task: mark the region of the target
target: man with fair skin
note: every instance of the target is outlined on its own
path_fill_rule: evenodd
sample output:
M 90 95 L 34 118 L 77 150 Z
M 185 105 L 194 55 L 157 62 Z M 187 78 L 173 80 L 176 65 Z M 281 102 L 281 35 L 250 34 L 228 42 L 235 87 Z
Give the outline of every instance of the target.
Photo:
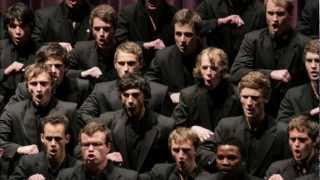
M 116 76 L 113 65 L 113 59 L 116 46 L 114 35 L 115 30 L 117 21 L 116 12 L 110 5 L 103 4 L 94 8 L 91 13 L 89 21 L 90 27 L 94 40 L 88 41 L 81 41 L 76 43 L 75 47 L 71 53 L 70 60 L 70 69 L 68 73 L 73 76 L 94 80 L 94 82 L 115 80 Z
M 119 12 L 119 19 L 116 32 L 116 38 L 118 42 L 133 41 L 137 43 L 142 47 L 144 52 L 145 62 L 146 68 L 154 56 L 156 51 L 170 45 L 174 43 L 172 35 L 173 29 L 171 25 L 171 21 L 176 9 L 170 5 L 164 0 L 139 0 L 131 5 L 130 5 Z
M 174 29 L 175 45 L 172 45 L 157 52 L 156 56 L 152 61 L 149 69 L 146 74 L 146 76 L 149 80 L 154 81 L 167 85 L 171 94 L 170 96 L 173 102 L 176 103 L 179 101 L 179 92 L 181 89 L 193 84 L 192 71 L 195 65 L 195 60 L 197 55 L 202 49 L 201 41 L 199 35 L 201 20 L 200 16 L 196 12 L 187 9 L 183 9 L 178 11 L 175 15 L 173 19 Z
M 53 96 L 54 87 L 53 86 L 54 81 L 48 66 L 43 64 L 33 64 L 28 67 L 25 74 L 28 92 L 32 95 L 30 98 L 8 106 L 2 114 L 0 118 L 0 147 L 5 149 L 5 158 L 12 161 L 9 163 L 15 163 L 14 160 L 18 160 L 21 155 L 38 154 L 41 144 L 40 139 L 41 123 L 41 119 L 50 113 L 58 111 L 67 116 L 70 121 L 69 123 L 73 125 L 74 114 L 76 108 L 76 104 L 57 100 Z M 76 128 L 74 125 L 73 132 L 74 133 L 76 132 Z M 10 168 L 9 173 L 13 170 Z
M 73 46 L 75 42 L 83 40 L 88 40 L 90 35 L 89 24 L 89 16 L 91 9 L 90 5 L 88 4 L 86 0 L 63 0 L 60 4 L 40 9 L 35 12 L 35 26 L 32 32 L 32 39 L 36 44 L 38 48 L 44 44 L 50 42 L 57 42 L 67 50 L 68 52 L 72 50 L 72 46 Z
M 157 180 L 178 179 L 194 179 L 198 176 L 206 174 L 202 169 L 197 166 L 196 157 L 198 147 L 200 143 L 200 140 L 196 133 L 194 133 L 191 129 L 187 128 L 178 128 L 171 132 L 168 141 L 171 153 L 175 163 L 167 164 L 156 164 L 150 172 L 144 173 L 138 176 L 142 180 Z
M 301 61 L 304 46 L 308 40 L 308 38 L 294 31 L 290 24 L 294 6 L 293 1 L 289 0 L 265 0 L 266 18 L 268 27 L 266 28 L 248 33 L 243 40 L 237 55 L 231 69 L 231 79 L 238 83 L 242 77 L 249 72 L 256 70 L 263 73 L 271 78 L 272 88 L 272 93 L 270 101 L 269 100 L 267 111 L 275 117 L 278 111 L 280 102 L 288 88 L 306 82 L 307 78 L 303 65 L 303 61 Z
M 4 25 L 7 30 L 8 34 L 8 39 L 0 40 L 0 95 L 4 96 L 4 105 L 9 99 L 11 97 L 19 82 L 23 81 L 23 73 L 25 66 L 33 63 L 34 59 L 34 54 L 36 50 L 34 45 L 31 40 L 31 31 L 32 31 L 34 22 L 33 19 L 34 18 L 32 10 L 27 7 L 27 6 L 20 2 L 21 3 L 16 3 L 9 7 L 4 17 Z
M 57 176 L 59 171 L 65 168 L 72 167 L 76 162 L 76 160 L 66 153 L 66 146 L 69 142 L 70 136 L 68 132 L 68 119 L 63 115 L 57 113 L 46 116 L 42 121 L 42 126 L 41 141 L 46 150 L 34 155 L 30 155 L 22 157 L 9 179 L 12 180 L 24 179 L 33 180 L 54 180 Z
M 238 87 L 240 95 L 240 101 L 242 105 L 243 112 L 242 116 L 233 117 L 222 119 L 218 124 L 215 130 L 215 136 L 213 137 L 215 142 L 219 142 L 226 137 L 232 136 L 237 138 L 243 146 L 243 160 L 246 164 L 245 168 L 248 173 L 254 176 L 263 177 L 267 169 L 272 162 L 283 159 L 289 156 L 289 149 L 287 143 L 287 137 L 285 124 L 280 123 L 276 123 L 274 119 L 265 112 L 265 106 L 270 97 L 271 85 L 268 77 L 261 73 L 256 71 L 253 71 L 244 76 L 239 83 Z
M 285 96 L 281 102 L 277 120 L 281 121 L 289 124 L 289 120 L 292 116 L 302 114 L 309 114 L 312 118 L 313 121 L 318 122 L 319 118 L 319 93 L 320 61 L 320 43 L 319 39 L 315 39 L 308 42 L 305 47 L 304 52 L 304 62 L 305 68 L 308 74 L 309 82 L 299 86 L 289 89 Z
M 107 82 L 98 83 L 95 87 L 92 92 L 84 102 L 80 108 L 79 111 L 82 120 L 86 121 L 94 117 L 99 117 L 99 115 L 103 113 L 109 111 L 119 110 L 122 106 L 121 100 L 119 98 L 119 92 L 117 86 L 118 81 L 127 76 L 135 73 L 139 74 L 143 65 L 142 54 L 142 50 L 136 43 L 130 42 L 126 42 L 121 44 L 117 47 L 114 59 L 114 67 L 117 73 L 118 79 L 113 81 Z M 157 112 L 163 114 L 169 115 L 171 112 L 169 107 L 171 103 L 165 103 L 170 101 L 167 95 L 168 88 L 160 84 L 154 82 L 150 82 L 151 94 L 151 99 L 149 103 L 150 107 Z
M 292 158 L 280 161 L 274 162 L 269 168 L 266 174 L 269 180 L 289 180 L 297 178 L 304 175 L 317 172 L 318 154 L 316 147 L 317 139 L 319 132 L 319 125 L 311 120 L 309 116 L 300 115 L 293 118 L 291 120 L 288 127 L 289 140 L 289 144 L 292 154 Z
M 79 107 L 87 96 L 89 92 L 89 82 L 83 79 L 70 77 L 66 75 L 67 65 L 67 51 L 61 46 L 57 43 L 50 43 L 42 47 L 37 51 L 35 59 L 37 63 L 42 63 L 48 65 L 50 68 L 50 72 L 54 79 L 55 83 L 55 91 L 54 96 L 61 100 L 73 102 L 77 103 Z M 19 83 L 15 93 L 10 99 L 7 106 L 14 103 L 30 98 L 30 94 L 28 93 L 26 81 L 22 83 Z
M 95 121 L 92 121 L 85 126 L 81 131 L 79 136 L 81 149 L 82 162 L 71 168 L 61 171 L 56 180 L 68 180 L 91 179 L 107 179 L 114 180 L 112 179 L 127 180 L 137 180 L 137 173 L 133 171 L 120 168 L 113 166 L 108 160 L 106 154 L 110 153 L 112 140 L 110 131 L 102 124 Z
M 122 160 L 123 167 L 135 170 L 142 173 L 151 169 L 154 164 L 166 161 L 169 158 L 167 140 L 170 132 L 174 126 L 173 120 L 157 113 L 150 109 L 148 103 L 151 97 L 150 87 L 147 80 L 137 75 L 129 75 L 129 76 L 121 79 L 118 84 L 118 88 L 123 108 L 119 110 L 111 112 L 103 113 L 100 117 L 107 126 L 112 129 L 113 141 L 113 147 L 115 152 L 115 156 L 120 156 L 117 160 Z

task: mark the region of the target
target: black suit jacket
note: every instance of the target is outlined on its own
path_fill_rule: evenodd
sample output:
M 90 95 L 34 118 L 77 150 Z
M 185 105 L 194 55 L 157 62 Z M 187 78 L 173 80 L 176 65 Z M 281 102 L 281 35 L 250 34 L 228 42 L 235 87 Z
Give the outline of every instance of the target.
M 35 25 L 33 29 L 32 35 L 32 39 L 36 42 L 38 48 L 42 46 L 44 43 L 51 42 L 68 42 L 73 44 L 77 41 L 84 40 L 88 40 L 90 35 L 89 22 L 89 16 L 91 9 L 89 5 L 85 3 L 78 11 L 78 13 L 71 13 L 68 7 L 63 1 L 61 4 L 40 9 L 35 12 Z M 77 23 L 76 27 L 73 31 L 73 21 Z
M 173 45 L 160 50 L 156 54 L 155 58 L 151 62 L 149 70 L 145 74 L 150 81 L 154 81 L 168 86 L 170 92 L 177 92 L 186 87 L 194 83 L 194 79 L 192 73 L 192 71 L 187 69 L 183 61 L 187 61 L 190 60 L 195 62 L 196 60 L 191 57 L 188 59 L 184 59 L 184 58 L 176 45 Z
M 137 180 L 138 174 L 137 176 L 137 172 L 126 169 L 121 168 L 111 165 L 113 164 L 108 163 L 107 167 L 105 169 L 100 175 L 98 179 L 118 180 Z M 62 170 L 59 174 L 56 180 L 87 180 L 85 167 L 80 163 L 79 162 L 76 166 Z
M 195 180 L 231 180 L 231 178 L 227 177 L 225 177 L 224 178 L 225 174 L 221 172 L 217 172 L 219 173 L 215 173 L 210 175 L 201 176 Z M 242 174 L 240 175 L 242 176 L 232 177 L 232 180 L 264 180 L 261 178 L 257 178 L 259 177 L 252 176 L 246 173 Z
M 299 32 L 310 37 L 314 39 L 317 38 L 319 38 L 319 0 L 306 0 L 305 3 L 304 9 L 302 11 L 301 15 L 299 19 L 297 29 L 298 27 Z
M 259 29 L 266 27 L 266 21 L 264 7 L 262 1 L 252 0 L 242 0 L 241 2 L 242 4 L 237 8 L 233 8 L 229 1 L 225 0 L 203 0 L 197 8 L 197 11 L 203 20 L 203 26 L 202 31 L 207 37 L 207 45 L 221 48 L 228 54 L 230 62 L 233 62 L 236 55 L 239 49 L 242 40 L 245 34 L 251 31 Z M 244 22 L 244 25 L 240 27 L 233 25 L 224 25 L 218 26 L 217 23 L 218 18 L 223 18 L 233 14 L 239 15 Z
M 151 128 L 147 129 L 144 133 L 143 138 L 139 140 L 143 142 L 143 147 L 141 148 L 142 152 L 139 153 L 138 162 L 129 162 L 129 156 L 128 154 L 131 149 L 128 149 L 127 145 L 126 132 L 129 123 L 128 118 L 125 111 L 122 109 L 117 111 L 104 113 L 99 117 L 102 121 L 108 128 L 112 130 L 113 148 L 114 151 L 120 152 L 123 158 L 123 167 L 127 168 L 132 169 L 128 164 L 136 164 L 137 169 L 133 169 L 139 172 L 145 172 L 151 169 L 154 164 L 167 161 L 170 156 L 168 150 L 168 138 L 169 134 L 174 127 L 174 121 L 167 117 L 158 114 L 150 110 L 146 110 L 145 114 L 143 118 L 145 120 L 152 125 Z
M 70 67 L 68 74 L 68 75 L 78 77 L 80 77 L 80 73 L 84 70 L 90 69 L 91 68 L 95 66 L 99 67 L 103 74 L 101 80 L 102 81 L 108 81 L 116 79 L 117 76 L 114 67 L 113 61 L 115 49 L 115 47 L 111 49 L 108 56 L 103 58 L 102 57 L 98 52 L 97 45 L 96 47 L 95 41 L 91 40 L 93 41 L 81 41 L 76 43 L 74 48 L 71 52 L 70 57 L 69 67 Z
M 274 119 L 268 116 L 265 120 L 265 124 L 263 125 L 262 129 L 258 130 L 258 133 L 253 131 L 249 129 L 247 122 L 243 116 L 238 116 L 222 119 L 219 123 L 215 130 L 214 141 L 217 143 L 224 139 L 224 138 L 232 136 L 237 138 L 241 141 L 243 154 L 242 160 L 246 163 L 247 172 L 252 175 L 259 177 L 264 177 L 266 171 L 270 164 L 275 161 L 284 159 L 290 156 L 290 153 L 288 145 L 288 139 L 287 134 L 286 125 L 282 123 L 276 123 Z M 257 152 L 250 151 L 250 143 L 254 143 Z M 250 137 L 255 135 L 256 139 L 256 142 L 251 142 Z
M 304 114 L 309 114 L 310 116 L 310 111 L 318 106 L 319 106 L 319 101 L 313 91 L 310 83 L 307 83 L 302 85 L 289 89 L 284 97 L 281 102 L 277 118 L 278 121 L 280 121 L 284 122 L 288 124 L 290 122 L 290 118 L 295 115 Z M 319 117 L 316 114 L 313 118 L 314 121 L 317 122 Z
M 308 78 L 305 69 L 303 58 L 303 50 L 306 43 L 309 39 L 301 34 L 297 33 L 292 30 L 287 33 L 288 34 L 287 39 L 278 39 L 278 43 L 272 39 L 267 29 L 263 29 L 255 31 L 246 34 L 234 63 L 231 68 L 231 77 L 235 82 L 239 82 L 242 77 L 249 72 L 254 71 L 259 71 L 265 74 L 269 77 L 272 70 L 287 69 L 291 75 L 291 79 L 289 83 L 283 83 L 279 81 L 272 80 L 272 93 L 268 109 L 272 115 L 276 115 L 281 100 L 285 94 L 288 88 L 307 82 Z M 273 47 L 277 45 L 277 49 Z
M 55 180 L 58 174 L 57 173 L 63 169 L 71 167 L 75 165 L 76 164 L 76 160 L 70 156 L 68 154 L 61 165 L 55 174 L 52 169 L 49 167 L 49 163 L 46 154 L 43 152 L 41 152 L 35 155 L 31 155 L 23 156 L 20 160 L 18 166 L 16 166 L 14 171 L 10 177 L 9 180 L 23 180 L 35 174 L 42 174 L 46 179 L 47 180 Z
M 213 131 L 220 120 L 225 117 L 240 115 L 241 113 L 241 107 L 239 99 L 230 83 L 225 81 L 221 81 L 218 87 L 215 90 L 209 91 L 201 82 L 181 90 L 180 99 L 179 103 L 175 108 L 172 115 L 176 121 L 176 125 L 181 126 L 186 126 L 190 127 L 196 125 L 209 129 Z
M 85 122 L 95 117 L 99 117 L 103 112 L 113 111 L 121 109 L 122 105 L 118 89 L 117 80 L 114 81 L 98 83 L 95 87 L 92 92 L 84 102 L 78 111 L 81 120 Z M 169 105 L 168 92 L 168 88 L 165 86 L 154 82 L 150 82 L 151 94 L 151 99 L 148 105 L 155 111 L 162 114 L 170 114 L 170 109 L 167 109 Z
M 78 107 L 82 104 L 82 103 L 87 97 L 89 93 L 90 89 L 90 85 L 89 81 L 83 79 L 75 78 L 69 78 L 66 75 L 60 85 L 56 88 L 54 96 L 58 99 L 60 100 L 72 102 L 77 103 Z M 31 97 L 27 89 L 26 82 L 21 82 L 23 83 L 19 83 L 14 95 L 10 98 L 8 103 L 6 107 L 10 105 L 26 99 L 31 98 Z

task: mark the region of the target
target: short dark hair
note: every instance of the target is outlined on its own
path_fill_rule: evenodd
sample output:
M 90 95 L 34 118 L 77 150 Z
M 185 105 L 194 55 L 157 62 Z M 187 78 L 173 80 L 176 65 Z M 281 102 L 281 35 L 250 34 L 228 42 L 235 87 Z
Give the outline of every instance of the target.
M 55 113 L 51 113 L 45 117 L 43 119 L 41 122 L 41 132 L 44 133 L 44 128 L 46 124 L 50 124 L 54 125 L 61 124 L 63 125 L 65 130 L 65 134 L 66 134 L 70 131 L 68 131 L 69 127 L 69 120 L 65 115 L 60 112 L 53 112 Z
M 67 64 L 68 54 L 65 48 L 64 48 L 58 43 L 53 42 L 46 45 L 42 46 L 37 52 L 35 56 L 35 62 L 40 63 L 44 63 L 51 57 L 56 59 L 62 61 L 62 63 L 66 65 Z
M 143 53 L 142 49 L 137 43 L 129 41 L 125 41 L 127 42 L 121 43 L 121 44 L 117 46 L 114 56 L 114 62 L 115 64 L 118 60 L 119 53 L 122 52 L 126 53 L 135 54 L 137 56 L 139 64 L 143 65 Z
M 313 53 L 320 55 L 320 39 L 314 39 L 312 40 L 311 40 L 305 45 L 304 50 L 304 60 L 306 60 L 306 55 L 308 52 Z
M 10 6 L 7 10 L 4 17 L 4 24 L 6 27 L 11 23 L 13 23 L 16 19 L 19 23 L 20 22 L 25 25 L 27 25 L 32 29 L 34 25 L 34 16 L 33 11 L 29 8 L 23 3 L 21 2 L 17 2 Z
M 178 11 L 177 11 L 175 15 L 174 16 L 172 21 L 173 25 L 177 24 L 186 25 L 188 24 L 192 26 L 196 34 L 198 35 L 200 34 L 201 24 L 201 20 L 202 22 L 200 15 L 195 11 L 188 9 L 182 9 Z
M 103 20 L 103 21 L 107 23 L 111 23 L 113 29 L 115 29 L 117 24 L 117 16 L 116 12 L 112 6 L 106 4 L 102 4 L 97 6 L 91 11 L 90 16 L 89 23 L 91 28 L 93 26 L 93 22 L 94 18 L 99 18 Z
M 316 123 L 312 121 L 312 117 L 308 115 L 299 115 L 292 117 L 289 123 L 288 128 L 288 133 L 293 130 L 296 130 L 300 132 L 306 132 L 313 142 L 316 142 L 317 138 L 319 135 L 319 125 Z
M 107 144 L 112 143 L 112 138 L 111 131 L 102 123 L 97 119 L 93 119 L 89 121 L 87 125 L 80 130 L 79 136 L 80 144 L 81 142 L 81 134 L 85 134 L 89 136 L 92 136 L 94 133 L 99 132 L 104 132 L 106 134 L 105 138 L 106 142 L 105 143 Z
M 34 63 L 36 64 L 32 64 L 26 67 L 25 74 L 25 81 L 27 82 L 32 78 L 36 77 L 41 74 L 44 73 L 48 74 L 50 80 L 53 88 L 54 88 L 55 82 L 53 77 L 51 73 L 50 72 L 50 67 L 47 65 L 40 63 Z
M 231 135 L 232 136 L 228 136 L 224 137 L 217 142 L 216 150 L 217 152 L 218 147 L 221 146 L 226 145 L 230 145 L 238 147 L 239 151 L 242 157 L 243 154 L 244 156 L 244 151 L 242 150 L 244 150 L 242 142 L 236 137 Z
M 140 76 L 136 74 L 129 74 L 129 75 L 123 78 L 118 81 L 118 89 L 121 94 L 130 89 L 139 89 L 143 92 L 145 100 L 145 101 L 151 98 L 151 91 L 150 86 L 148 80 L 147 80 L 141 76 Z

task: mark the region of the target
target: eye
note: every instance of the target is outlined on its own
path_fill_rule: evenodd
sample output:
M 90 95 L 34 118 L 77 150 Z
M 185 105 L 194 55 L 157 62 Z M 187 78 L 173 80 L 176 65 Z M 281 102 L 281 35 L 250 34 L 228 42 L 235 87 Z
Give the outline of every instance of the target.
M 180 32 L 176 32 L 175 35 L 180 37 L 181 35 L 182 37 L 182 33 Z
M 192 38 L 194 34 L 190 32 L 187 32 L 183 34 L 188 38 Z
M 135 65 L 137 63 L 134 61 L 131 61 L 127 62 L 128 66 L 132 66 L 131 67 Z
M 123 61 L 119 62 L 118 60 L 117 64 L 118 62 L 118 65 L 123 66 L 125 65 L 125 62 L 121 62 Z

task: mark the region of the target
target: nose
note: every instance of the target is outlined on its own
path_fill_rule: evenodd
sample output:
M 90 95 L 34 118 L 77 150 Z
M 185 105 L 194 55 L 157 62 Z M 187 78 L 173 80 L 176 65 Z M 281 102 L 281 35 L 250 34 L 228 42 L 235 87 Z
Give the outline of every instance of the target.
M 319 64 L 314 61 L 312 61 L 311 64 L 311 68 L 315 69 L 318 65 L 319 67 Z
M 278 17 L 279 18 L 277 14 L 275 13 L 276 14 L 272 15 L 272 21 L 278 21 Z
M 56 140 L 53 138 L 50 142 L 52 146 L 55 146 L 56 144 Z
M 127 72 L 129 71 L 129 67 L 127 63 L 124 65 L 124 71 Z
M 14 31 L 15 31 L 16 36 L 17 35 L 21 35 L 22 34 L 22 30 L 21 27 L 17 26 Z
M 250 96 L 247 100 L 247 105 L 250 106 L 253 104 L 253 101 L 251 97 Z
M 222 161 L 222 165 L 225 166 L 229 166 L 229 162 L 227 158 L 224 158 Z
M 180 150 L 177 155 L 178 155 L 178 159 L 181 159 L 179 160 L 184 159 L 185 154 L 184 153 L 182 150 Z
M 40 83 L 39 82 L 36 86 L 36 91 L 41 91 L 42 89 L 42 87 Z
M 91 143 L 88 148 L 89 151 L 93 151 L 94 149 L 94 147 Z
M 181 37 L 181 42 L 185 42 L 186 40 L 186 38 L 184 34 L 182 34 Z
M 53 64 L 51 67 L 51 72 L 54 73 L 58 70 L 56 68 Z

